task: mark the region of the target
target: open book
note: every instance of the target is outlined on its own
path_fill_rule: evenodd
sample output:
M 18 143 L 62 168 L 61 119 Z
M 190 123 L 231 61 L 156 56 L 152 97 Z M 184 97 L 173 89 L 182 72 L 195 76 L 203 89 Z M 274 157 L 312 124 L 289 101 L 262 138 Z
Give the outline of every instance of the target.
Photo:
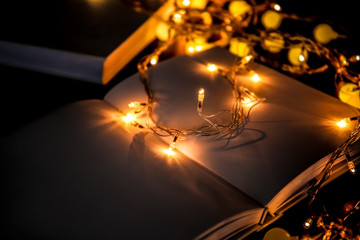
M 0 38 L 0 63 L 6 65 L 59 76 L 102 84 L 106 84 L 136 56 L 147 46 L 156 39 L 154 28 L 173 11 L 173 6 L 170 1 L 162 6 L 150 17 L 146 14 L 136 12 L 119 0 L 112 0 L 100 1 L 96 0 L 82 1 L 54 1 L 21 3 L 21 10 L 17 3 L 9 2 L 3 4 L 1 18 L 3 32 Z
M 89 100 L 68 105 L 18 131 L 2 141 L 3 173 L 7 187 L 5 219 L 8 227 L 20 237 L 38 237 L 124 239 L 221 239 L 242 238 L 279 216 L 288 208 L 304 197 L 311 183 L 321 176 L 321 172 L 329 158 L 329 154 L 348 138 L 355 123 L 343 129 L 337 127 L 336 122 L 343 118 L 359 116 L 358 110 L 338 100 L 257 63 L 254 68 L 261 78 L 260 82 L 253 82 L 245 75 L 238 77 L 241 84 L 265 100 L 252 109 L 248 122 L 240 133 L 230 138 L 226 137 L 196 136 L 180 139 L 175 156 L 170 158 L 161 152 L 171 139 L 160 138 L 152 133 L 122 122 L 121 117 L 129 110 L 128 103 L 133 101 L 146 102 L 147 96 L 137 74 L 116 85 L 102 100 Z M 235 58 L 224 49 L 215 48 L 192 56 L 182 56 L 164 61 L 148 70 L 157 103 L 154 110 L 157 120 L 164 125 L 181 129 L 198 127 L 205 124 L 197 113 L 197 89 L 206 88 L 203 113 L 209 114 L 230 108 L 233 101 L 230 87 L 220 74 L 207 72 L 205 63 L 215 63 L 221 68 L 230 68 Z M 339 157 L 333 171 L 334 176 L 347 170 L 345 158 Z M 354 143 L 350 152 L 354 162 L 358 164 L 360 147 Z

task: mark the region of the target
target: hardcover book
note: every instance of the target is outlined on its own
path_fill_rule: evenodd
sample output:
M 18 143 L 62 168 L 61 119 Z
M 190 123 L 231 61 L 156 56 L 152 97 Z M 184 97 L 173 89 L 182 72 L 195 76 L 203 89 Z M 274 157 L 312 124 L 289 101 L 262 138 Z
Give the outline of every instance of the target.
M 147 102 L 147 96 L 138 74 L 129 77 L 110 90 L 103 99 L 81 101 L 66 106 L 26 126 L 2 141 L 1 146 L 3 179 L 6 189 L 3 219 L 10 232 L 21 238 L 88 239 L 242 239 L 283 214 L 290 207 L 306 196 L 310 186 L 321 178 L 323 170 L 332 152 L 348 138 L 356 123 L 352 121 L 349 126 L 341 129 L 335 125 L 338 120 L 359 116 L 358 110 L 334 98 L 260 64 L 255 64 L 254 69 L 262 80 L 253 83 L 248 75 L 238 75 L 239 84 L 251 91 L 263 100 L 251 110 L 247 123 L 236 134 L 229 136 L 191 136 L 178 140 L 175 154 L 171 157 L 165 155 L 162 150 L 173 140 L 160 137 L 152 132 L 124 122 L 121 117 L 129 111 L 129 102 Z M 231 87 L 218 72 L 209 72 L 206 68 L 207 63 L 215 64 L 220 68 L 231 68 L 235 58 L 224 49 L 215 48 L 204 52 L 189 56 L 181 56 L 161 62 L 148 70 L 156 102 L 153 114 L 160 125 L 178 129 L 196 129 L 207 123 L 199 117 L 197 110 L 197 91 L 200 87 L 206 90 L 202 113 L 208 114 L 231 108 L 234 98 Z M 347 171 L 345 156 L 340 156 L 335 162 L 332 174 L 333 178 Z M 351 147 L 349 153 L 355 163 L 359 162 L 359 146 L 356 142 Z
M 173 6 L 170 1 L 161 6 L 151 16 L 142 12 L 137 12 L 125 3 L 127 1 L 113 0 L 64 0 L 60 1 L 36 1 L 19 3 L 9 1 L 2 4 L 0 18 L 2 33 L 0 39 L 0 63 L 6 65 L 59 76 L 102 84 L 106 84 L 148 45 L 156 39 L 154 28 L 171 13 Z

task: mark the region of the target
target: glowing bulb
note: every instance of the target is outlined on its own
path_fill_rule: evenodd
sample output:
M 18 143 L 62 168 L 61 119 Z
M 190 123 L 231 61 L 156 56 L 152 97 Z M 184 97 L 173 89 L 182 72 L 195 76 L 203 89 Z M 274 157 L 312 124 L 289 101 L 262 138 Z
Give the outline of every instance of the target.
M 175 155 L 174 154 L 174 153 L 173 149 L 169 148 L 168 149 L 164 149 L 164 153 L 168 155 L 169 156 Z
M 360 55 L 356 55 L 355 57 L 356 61 L 360 61 Z
M 313 222 L 313 219 L 312 218 L 308 218 L 303 224 L 304 229 L 309 229 L 311 226 Z
M 205 90 L 202 88 L 201 88 L 198 93 L 198 101 L 203 101 L 204 100 Z
M 175 136 L 173 141 L 170 143 L 168 148 L 163 150 L 165 154 L 167 154 L 169 156 L 173 156 L 175 154 L 174 150 L 176 147 L 176 142 L 178 138 L 178 136 Z
M 252 57 L 252 55 L 249 55 L 245 57 L 245 62 L 247 63 L 251 61 Z
M 318 43 L 326 44 L 335 39 L 339 37 L 339 34 L 333 30 L 331 26 L 327 24 L 320 24 L 316 26 L 313 31 L 313 35 L 316 41 L 320 42 Z
M 197 111 L 201 113 L 202 111 L 204 98 L 205 94 L 205 91 L 202 87 L 200 90 L 199 88 L 198 97 L 198 104 Z
M 128 113 L 127 115 L 122 117 L 123 120 L 128 123 L 131 123 L 135 122 L 136 118 L 134 114 Z
M 350 119 L 349 118 L 345 118 L 343 119 L 338 122 L 337 123 L 338 127 L 343 128 L 347 126 L 350 121 Z
M 172 19 L 175 23 L 180 24 L 182 21 L 182 14 L 178 13 L 175 13 L 172 17 Z
M 247 104 L 251 103 L 251 99 L 247 97 L 245 97 L 241 99 L 241 101 L 243 104 Z
M 150 62 L 151 65 L 156 65 L 158 62 L 158 57 L 159 56 L 155 55 L 151 57 Z
M 242 16 L 252 11 L 252 8 L 246 1 L 242 0 L 238 1 L 234 0 L 236 1 L 231 1 L 228 8 L 231 15 L 235 17 Z
M 274 10 L 277 11 L 281 11 L 281 6 L 278 4 L 274 4 L 273 7 Z
M 235 55 L 239 56 L 240 57 L 244 57 L 249 55 L 251 51 L 251 48 L 247 41 L 240 40 L 236 38 L 232 38 L 230 41 L 230 44 L 229 51 Z
M 256 73 L 252 76 L 252 80 L 255 82 L 259 82 L 260 80 L 260 78 L 258 74 Z
M 136 108 L 140 106 L 140 103 L 138 102 L 132 102 L 128 104 L 129 108 Z
M 231 32 L 233 31 L 233 27 L 230 25 L 226 25 L 225 28 L 226 31 Z
M 288 52 L 288 59 L 290 63 L 296 66 L 302 65 L 308 58 L 308 54 L 306 50 L 301 46 L 297 45 L 299 46 L 294 46 L 290 47 L 289 51 Z
M 183 0 L 182 3 L 184 6 L 190 6 L 190 2 L 191 4 L 190 0 Z
M 304 62 L 305 60 L 305 59 L 304 55 L 300 54 L 299 56 L 299 60 L 300 62 Z
M 353 174 L 357 173 L 356 172 L 356 170 L 355 165 L 353 161 L 348 161 L 347 166 L 348 164 L 349 171 Z
M 276 29 L 281 25 L 282 19 L 282 15 L 275 11 L 271 10 L 268 10 L 262 15 L 261 20 L 261 21 L 263 25 L 266 29 Z
M 212 44 L 207 43 L 205 39 L 201 37 L 197 37 L 189 41 L 187 41 L 185 47 L 186 53 L 191 54 L 196 52 L 200 52 L 205 50 L 213 46 L 210 45 Z
M 207 67 L 207 69 L 211 72 L 217 71 L 218 69 L 218 67 L 214 64 L 208 64 Z
M 202 46 L 198 45 L 195 46 L 195 51 L 199 52 L 204 48 Z

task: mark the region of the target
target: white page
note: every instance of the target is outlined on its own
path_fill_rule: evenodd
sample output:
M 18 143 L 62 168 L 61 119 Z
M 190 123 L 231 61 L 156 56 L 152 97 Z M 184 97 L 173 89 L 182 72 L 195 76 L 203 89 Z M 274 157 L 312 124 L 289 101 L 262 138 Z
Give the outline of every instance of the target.
M 350 135 L 351 127 L 339 129 L 335 122 L 345 117 L 352 117 L 358 115 L 358 111 L 334 98 L 301 83 L 276 71 L 256 63 L 254 68 L 261 78 L 261 82 L 253 83 L 248 76 L 240 76 L 239 81 L 258 96 L 267 100 L 255 107 L 251 113 L 249 122 L 241 133 L 235 138 L 228 142 L 226 138 L 221 139 L 216 137 L 188 137 L 177 144 L 178 149 L 213 171 L 250 196 L 265 205 L 288 183 L 299 174 L 320 159 L 332 151 Z M 206 123 L 197 115 L 197 92 L 199 88 L 204 88 L 206 92 L 204 103 L 204 114 L 212 114 L 224 109 L 230 109 L 233 102 L 233 98 L 230 85 L 218 74 L 208 72 L 205 65 L 200 62 L 215 62 L 221 67 L 230 67 L 233 61 L 233 57 L 223 49 L 216 48 L 192 57 L 184 56 L 166 61 L 150 69 L 149 74 L 157 102 L 155 112 L 160 123 L 168 127 L 173 127 L 181 129 L 196 128 Z M 106 100 L 125 113 L 128 109 L 127 104 L 132 101 L 147 101 L 147 96 L 136 74 L 116 86 L 105 96 Z

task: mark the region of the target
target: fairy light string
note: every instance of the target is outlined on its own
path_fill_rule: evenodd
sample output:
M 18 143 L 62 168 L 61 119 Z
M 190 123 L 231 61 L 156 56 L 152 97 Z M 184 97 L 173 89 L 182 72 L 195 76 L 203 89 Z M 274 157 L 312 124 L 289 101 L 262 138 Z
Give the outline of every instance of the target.
M 126 116 L 133 126 L 149 130 L 161 137 L 173 137 L 173 140 L 165 151 L 169 156 L 173 154 L 179 139 L 191 136 L 211 136 L 221 134 L 228 134 L 243 128 L 248 120 L 251 109 L 264 100 L 248 89 L 240 85 L 236 80 L 239 75 L 252 73 L 252 64 L 255 60 L 270 65 L 277 69 L 298 75 L 322 73 L 332 68 L 334 72 L 334 84 L 338 90 L 344 83 L 353 83 L 359 86 L 360 74 L 352 69 L 352 64 L 360 62 L 360 55 L 355 54 L 348 57 L 327 45 L 331 41 L 345 37 L 336 32 L 327 24 L 318 24 L 314 29 L 312 38 L 296 34 L 280 31 L 282 21 L 289 19 L 301 22 L 311 22 L 314 18 L 302 18 L 294 14 L 285 13 L 280 5 L 274 1 L 268 0 L 258 3 L 254 0 L 173 0 L 175 9 L 168 19 L 163 19 L 156 30 L 159 41 L 159 47 L 139 61 L 138 66 L 139 77 L 144 87 L 147 97 L 147 102 L 131 104 L 132 114 Z M 212 63 L 202 62 L 210 71 L 221 75 L 224 80 L 231 86 L 234 100 L 231 108 L 209 115 L 203 114 L 203 110 L 206 106 L 206 89 L 195 89 L 198 93 L 198 101 L 194 103 L 194 108 L 204 121 L 204 125 L 195 129 L 180 129 L 172 128 L 159 124 L 154 116 L 154 105 L 156 101 L 156 95 L 151 87 L 151 80 L 148 74 L 148 68 L 157 64 L 162 54 L 174 46 L 180 46 L 180 53 L 193 54 L 216 46 L 225 47 L 237 57 L 230 69 L 222 69 Z M 308 189 L 308 193 L 310 197 L 309 208 L 311 215 L 304 223 L 304 228 L 310 228 L 314 221 L 323 229 L 322 239 L 330 239 L 335 230 L 348 239 L 349 234 L 343 224 L 347 217 L 340 221 L 326 224 L 323 219 L 328 216 L 325 207 L 318 214 L 313 209 L 313 205 L 318 202 L 317 195 L 319 190 L 329 178 L 336 160 L 344 155 L 350 173 L 355 174 L 355 165 L 349 152 L 349 147 L 360 138 L 360 122 L 359 117 L 344 119 L 338 123 L 339 127 L 344 127 L 351 121 L 358 121 L 357 125 L 347 140 L 334 151 L 325 166 L 320 179 Z M 231 120 L 226 123 L 218 123 L 214 121 L 214 117 L 224 113 L 231 114 Z M 280 58 L 271 59 L 266 56 L 270 54 L 287 54 L 287 60 Z M 321 62 L 321 66 L 311 66 L 309 59 L 318 57 Z M 255 72 L 252 77 L 255 82 L 260 80 L 260 76 Z M 136 116 L 141 116 L 143 125 L 136 120 Z M 355 206 L 358 210 L 359 201 Z

